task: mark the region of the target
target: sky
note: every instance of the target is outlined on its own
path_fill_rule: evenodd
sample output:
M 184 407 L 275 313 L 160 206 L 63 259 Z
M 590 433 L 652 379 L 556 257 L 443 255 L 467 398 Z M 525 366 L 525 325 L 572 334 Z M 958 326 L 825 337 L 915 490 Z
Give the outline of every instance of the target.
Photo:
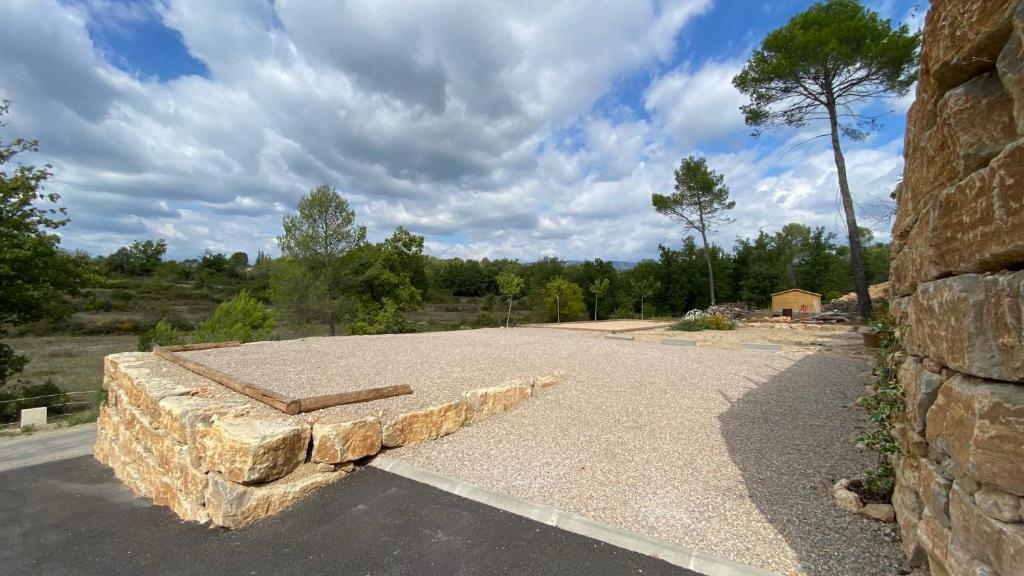
M 824 228 L 846 237 L 831 148 L 821 126 L 777 130 L 753 139 L 738 108 L 747 101 L 730 82 L 765 35 L 811 4 L 809 0 L 568 0 L 466 1 L 444 0 L 5 0 L 0 3 L 0 97 L 13 101 L 0 142 L 19 136 L 39 139 L 40 153 L 21 161 L 54 166 L 46 191 L 59 193 L 72 221 L 61 231 L 63 247 L 104 255 L 134 240 L 164 238 L 174 258 L 196 257 L 205 250 L 277 254 L 282 216 L 296 209 L 299 198 L 322 182 L 333 186 L 348 199 L 372 240 L 383 239 L 400 225 L 426 237 L 426 252 L 439 257 L 537 259 L 543 257 L 634 261 L 656 256 L 659 244 L 677 248 L 687 231 L 652 209 L 651 193 L 672 193 L 673 172 L 685 155 L 700 154 L 724 177 L 735 203 L 734 222 L 714 232 L 711 240 L 729 249 L 738 238 L 773 232 L 790 221 Z M 882 127 L 862 142 L 844 141 L 850 180 L 861 224 L 872 228 L 877 240 L 888 240 L 890 224 L 877 219 L 901 174 L 904 118 L 914 94 L 872 104 L 865 112 L 878 115 Z M 927 6 L 923 0 L 867 0 L 868 5 L 896 23 L 920 29 Z

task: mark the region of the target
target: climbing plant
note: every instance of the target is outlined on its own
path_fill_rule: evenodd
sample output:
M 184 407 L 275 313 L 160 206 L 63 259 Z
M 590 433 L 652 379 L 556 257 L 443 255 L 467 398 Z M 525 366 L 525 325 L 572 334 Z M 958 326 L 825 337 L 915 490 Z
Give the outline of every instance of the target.
M 880 497 L 888 497 L 894 487 L 895 475 L 890 456 L 905 453 L 893 432 L 897 418 L 905 409 L 904 392 L 897 379 L 897 372 L 906 355 L 902 346 L 900 328 L 888 311 L 886 305 L 875 306 L 875 319 L 870 326 L 879 337 L 880 344 L 873 373 L 875 379 L 871 393 L 860 398 L 857 403 L 866 410 L 874 428 L 857 435 L 856 444 L 877 452 L 879 458 L 876 467 L 864 471 L 864 484 L 867 490 Z

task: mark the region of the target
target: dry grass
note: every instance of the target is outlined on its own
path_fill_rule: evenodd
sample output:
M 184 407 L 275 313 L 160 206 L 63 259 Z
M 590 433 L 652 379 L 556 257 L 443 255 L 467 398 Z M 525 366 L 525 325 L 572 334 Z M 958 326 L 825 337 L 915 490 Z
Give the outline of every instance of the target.
M 18 378 L 38 384 L 50 378 L 58 387 L 68 391 L 81 391 L 98 389 L 102 383 L 102 361 L 104 356 L 114 353 L 134 350 L 137 346 L 137 335 L 115 335 L 81 336 L 57 335 L 59 336 L 30 336 L 7 339 L 6 343 L 19 353 L 26 355 L 31 359 L 25 370 Z

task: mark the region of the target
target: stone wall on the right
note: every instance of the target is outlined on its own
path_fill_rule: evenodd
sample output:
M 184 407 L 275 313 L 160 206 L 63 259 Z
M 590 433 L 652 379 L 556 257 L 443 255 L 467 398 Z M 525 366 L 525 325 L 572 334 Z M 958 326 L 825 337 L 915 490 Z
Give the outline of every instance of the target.
M 896 459 L 897 480 L 893 500 L 901 530 L 903 549 L 913 567 L 933 575 L 1024 576 L 1024 270 L 1024 0 L 933 0 L 926 19 L 916 99 L 907 116 L 904 178 L 897 190 L 898 211 L 893 231 L 892 310 L 899 323 L 907 356 L 897 376 L 905 392 L 906 409 L 895 429 L 905 454 Z

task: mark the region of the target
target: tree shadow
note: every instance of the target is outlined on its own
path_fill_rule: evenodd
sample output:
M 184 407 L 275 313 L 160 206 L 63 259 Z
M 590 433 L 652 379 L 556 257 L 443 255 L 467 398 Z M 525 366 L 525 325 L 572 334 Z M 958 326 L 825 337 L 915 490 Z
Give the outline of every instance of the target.
M 835 354 L 818 352 L 803 356 L 763 382 L 749 379 L 755 385 L 736 399 L 728 399 L 731 407 L 719 416 L 722 433 L 731 459 L 741 473 L 750 497 L 764 517 L 785 540 L 797 557 L 803 573 L 812 576 L 893 574 L 901 562 L 898 546 L 884 536 L 888 527 L 839 509 L 832 502 L 831 487 L 838 478 L 854 476 L 873 464 L 875 455 L 854 446 L 854 438 L 868 426 L 863 410 L 854 403 L 864 392 L 868 364 L 863 360 Z

